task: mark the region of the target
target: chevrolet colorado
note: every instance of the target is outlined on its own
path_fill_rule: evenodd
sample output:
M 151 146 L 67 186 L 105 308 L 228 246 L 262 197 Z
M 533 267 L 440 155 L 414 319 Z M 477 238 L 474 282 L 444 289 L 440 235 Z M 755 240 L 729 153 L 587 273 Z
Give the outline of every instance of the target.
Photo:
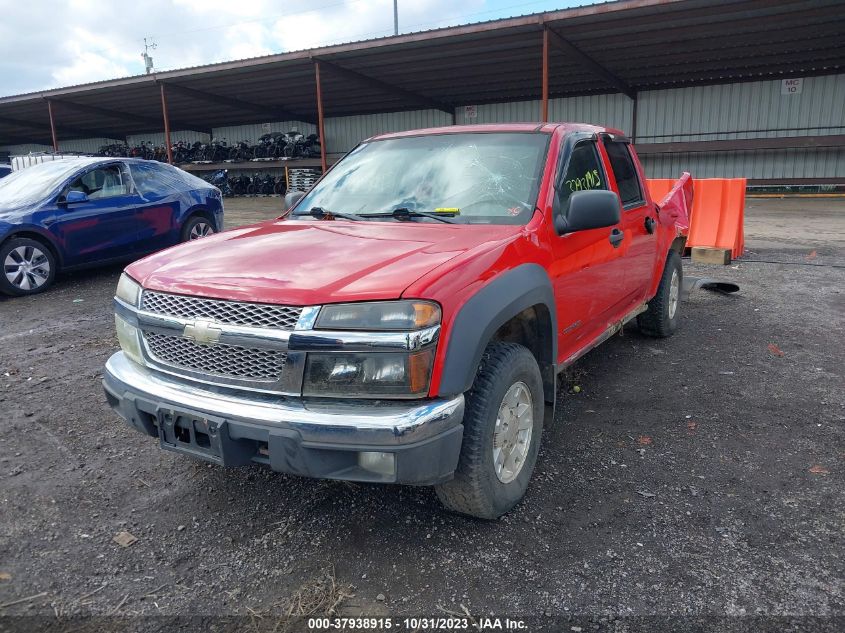
M 660 205 L 651 200 L 635 149 L 619 131 L 579 123 L 458 126 L 381 135 L 363 142 L 329 170 L 307 193 L 288 194 L 289 210 L 279 219 L 233 230 L 160 252 L 127 267 L 115 296 L 116 326 L 121 349 L 108 360 L 103 383 L 110 406 L 136 430 L 159 439 L 161 447 L 230 467 L 258 463 L 284 473 L 358 481 L 434 485 L 442 504 L 454 511 L 491 520 L 510 510 L 524 496 L 537 458 L 542 430 L 553 421 L 557 373 L 635 318 L 646 335 L 668 337 L 678 326 L 681 260 L 693 184 L 686 173 Z

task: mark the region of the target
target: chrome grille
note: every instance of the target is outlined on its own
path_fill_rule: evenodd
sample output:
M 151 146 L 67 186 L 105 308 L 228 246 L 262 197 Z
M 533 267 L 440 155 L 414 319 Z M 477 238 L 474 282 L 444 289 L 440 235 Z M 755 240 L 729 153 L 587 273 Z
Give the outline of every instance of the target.
M 190 339 L 147 331 L 144 336 L 148 349 L 154 360 L 181 369 L 185 369 L 220 377 L 227 377 L 245 380 L 278 382 L 287 358 L 286 353 L 275 350 L 248 348 L 225 344 L 201 345 Z
M 143 291 L 141 309 L 149 312 L 189 319 L 202 319 L 224 324 L 293 330 L 302 311 L 300 307 L 238 302 L 162 293 L 151 291 Z

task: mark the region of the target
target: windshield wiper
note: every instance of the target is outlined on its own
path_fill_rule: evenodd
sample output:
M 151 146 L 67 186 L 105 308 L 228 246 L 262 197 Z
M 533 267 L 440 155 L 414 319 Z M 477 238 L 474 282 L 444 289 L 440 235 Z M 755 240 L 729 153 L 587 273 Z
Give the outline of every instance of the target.
M 362 217 L 368 218 L 373 217 L 392 217 L 401 221 L 406 221 L 413 217 L 424 217 L 433 219 L 447 223 L 457 223 L 453 218 L 454 214 L 446 215 L 413 210 L 403 207 L 399 207 L 390 212 L 382 213 L 362 214 Z
M 332 211 L 326 210 L 321 207 L 313 207 L 308 214 L 318 219 L 321 219 L 327 216 L 330 216 L 334 218 L 340 218 L 355 221 L 364 221 L 363 217 L 355 214 Z

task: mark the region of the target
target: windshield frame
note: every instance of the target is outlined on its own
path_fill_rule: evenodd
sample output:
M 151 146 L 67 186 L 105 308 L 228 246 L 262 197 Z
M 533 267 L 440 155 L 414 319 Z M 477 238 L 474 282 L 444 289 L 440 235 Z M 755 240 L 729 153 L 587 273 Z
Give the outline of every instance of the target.
M 524 226 L 530 222 L 539 206 L 539 197 L 547 169 L 549 152 L 552 146 L 553 132 L 537 128 L 530 130 L 502 130 L 498 129 L 460 130 L 432 133 L 424 131 L 417 133 L 404 133 L 370 138 L 360 142 L 331 166 L 293 206 L 286 211 L 282 218 L 301 220 L 316 219 L 311 216 L 311 211 L 302 205 L 310 195 L 331 172 L 336 167 L 361 148 L 376 143 L 403 139 L 426 137 L 442 137 L 462 135 L 532 135 L 545 137 L 545 144 L 539 156 L 535 180 L 525 202 L 531 205 L 519 222 L 478 222 L 466 221 L 469 216 L 446 216 L 455 221 L 447 223 L 423 217 L 415 218 L 412 222 L 430 225 L 458 226 L 487 225 L 519 225 Z M 408 222 L 391 217 L 391 209 L 379 209 L 378 212 L 385 214 L 381 217 L 365 217 L 369 221 Z M 477 218 L 504 218 L 505 216 L 479 216 Z M 326 209 L 326 214 L 330 215 L 331 211 Z M 367 212 L 360 214 L 366 216 Z

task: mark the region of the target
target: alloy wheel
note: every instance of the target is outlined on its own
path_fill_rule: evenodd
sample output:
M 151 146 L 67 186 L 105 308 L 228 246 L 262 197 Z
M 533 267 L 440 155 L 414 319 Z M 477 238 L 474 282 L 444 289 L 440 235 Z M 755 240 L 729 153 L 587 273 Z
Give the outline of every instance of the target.
M 50 278 L 50 262 L 44 252 L 35 246 L 21 246 L 9 252 L 4 260 L 4 272 L 8 280 L 14 287 L 24 291 L 34 290 L 42 286 Z
M 189 236 L 189 240 L 194 240 L 202 238 L 207 236 L 213 233 L 213 230 L 210 224 L 206 222 L 197 222 L 192 228 Z
M 680 290 L 680 285 L 679 276 L 677 270 L 673 270 L 672 277 L 670 282 L 668 312 L 669 319 L 674 318 L 678 305 Z
M 530 448 L 533 429 L 533 404 L 530 390 L 524 382 L 519 381 L 511 386 L 506 393 L 500 406 L 495 425 L 493 445 L 493 461 L 497 478 L 504 484 L 510 483 L 518 476 L 526 460 Z

